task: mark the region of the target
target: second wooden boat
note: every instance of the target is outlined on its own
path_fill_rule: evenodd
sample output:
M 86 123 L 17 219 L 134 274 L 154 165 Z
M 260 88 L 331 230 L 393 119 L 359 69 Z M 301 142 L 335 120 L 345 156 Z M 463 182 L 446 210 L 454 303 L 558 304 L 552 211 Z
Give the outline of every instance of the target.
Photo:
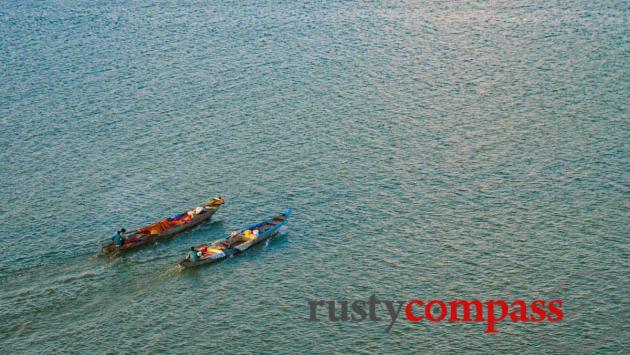
M 218 240 L 208 244 L 199 245 L 192 248 L 188 257 L 179 261 L 177 266 L 181 269 L 191 268 L 216 262 L 230 256 L 238 254 L 263 241 L 277 234 L 288 221 L 288 218 L 293 212 L 289 209 L 279 214 L 268 218 L 258 223 L 249 226 L 240 231 L 224 239 Z

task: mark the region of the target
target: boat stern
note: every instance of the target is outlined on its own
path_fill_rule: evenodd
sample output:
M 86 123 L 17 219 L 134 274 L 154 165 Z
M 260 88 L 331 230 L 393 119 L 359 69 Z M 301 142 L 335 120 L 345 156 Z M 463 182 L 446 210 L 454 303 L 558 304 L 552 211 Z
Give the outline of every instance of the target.
M 113 242 L 110 240 L 106 241 L 104 241 L 100 243 L 99 249 L 99 253 L 105 255 L 107 255 L 111 253 L 115 250 L 115 246 Z
M 190 262 L 189 261 L 187 258 L 184 258 L 179 261 L 176 266 L 178 270 L 182 271 L 183 270 L 189 267 Z

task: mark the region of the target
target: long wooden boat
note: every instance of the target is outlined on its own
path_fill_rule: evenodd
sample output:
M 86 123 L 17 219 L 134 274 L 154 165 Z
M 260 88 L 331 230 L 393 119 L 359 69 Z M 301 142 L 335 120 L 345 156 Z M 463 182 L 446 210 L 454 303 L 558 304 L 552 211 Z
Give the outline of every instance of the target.
M 224 239 L 218 240 L 208 244 L 199 245 L 194 247 L 194 251 L 198 253 L 198 260 L 195 262 L 188 257 L 183 259 L 178 262 L 178 266 L 180 270 L 213 263 L 234 255 L 240 254 L 251 247 L 276 235 L 287 222 L 293 211 L 289 209 L 280 214 L 270 217 L 261 222 L 251 225 L 232 235 Z
M 165 218 L 157 222 L 130 232 L 126 237 L 123 244 L 119 246 L 114 243 L 112 239 L 107 240 L 101 243 L 100 252 L 107 255 L 114 256 L 121 252 L 126 251 L 150 244 L 159 241 L 166 240 L 203 222 L 210 220 L 212 216 L 225 202 L 222 198 L 217 197 L 192 210 L 179 214 L 174 215 L 169 218 Z

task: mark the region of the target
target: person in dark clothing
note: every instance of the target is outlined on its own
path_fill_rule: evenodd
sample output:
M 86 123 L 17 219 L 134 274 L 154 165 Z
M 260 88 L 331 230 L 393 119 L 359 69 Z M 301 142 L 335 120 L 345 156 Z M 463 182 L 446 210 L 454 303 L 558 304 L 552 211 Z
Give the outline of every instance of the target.
M 197 253 L 197 252 L 194 247 L 191 247 L 191 250 L 188 255 L 188 258 L 190 261 L 195 263 L 199 261 L 199 257 Z
M 124 243 L 126 239 L 125 232 L 126 234 L 126 230 L 123 228 L 116 233 L 112 239 L 115 245 L 120 246 L 122 246 Z

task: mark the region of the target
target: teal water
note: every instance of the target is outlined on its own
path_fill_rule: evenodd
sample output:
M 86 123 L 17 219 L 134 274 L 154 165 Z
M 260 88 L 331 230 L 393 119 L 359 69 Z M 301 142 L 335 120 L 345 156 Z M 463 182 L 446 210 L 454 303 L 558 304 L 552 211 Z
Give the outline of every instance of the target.
M 629 195 L 630 9 L 625 1 L 531 1 L 508 2 L 340 1 L 319 2 L 225 1 L 148 2 L 4 1 L 0 6 L 0 343 L 1 352 L 227 352 L 231 353 L 482 352 L 628 352 L 629 271 Z M 383 299 L 563 299 L 565 318 L 559 323 L 499 323 L 497 334 L 483 334 L 485 324 L 397 323 L 385 334 L 386 322 L 308 322 L 308 300 L 366 300 L 372 293 Z M 202 202 L 218 194 L 228 201 L 211 222 L 175 239 L 114 260 L 96 257 L 97 243 L 121 226 L 133 228 Z M 174 273 L 173 266 L 191 244 L 214 239 L 290 206 L 294 211 L 288 234 L 224 263 L 186 273 Z

